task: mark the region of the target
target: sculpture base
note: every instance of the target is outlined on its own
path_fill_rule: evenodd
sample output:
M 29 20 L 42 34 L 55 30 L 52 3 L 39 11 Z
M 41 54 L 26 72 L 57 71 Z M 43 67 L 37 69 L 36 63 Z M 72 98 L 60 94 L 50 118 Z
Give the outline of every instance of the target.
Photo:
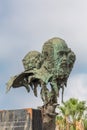
M 39 110 L 28 108 L 24 109 L 10 110 L 6 110 L 0 111 L 0 130 L 42 130 L 42 120 L 41 111 Z
M 55 119 L 47 123 L 43 123 L 43 130 L 55 130 Z

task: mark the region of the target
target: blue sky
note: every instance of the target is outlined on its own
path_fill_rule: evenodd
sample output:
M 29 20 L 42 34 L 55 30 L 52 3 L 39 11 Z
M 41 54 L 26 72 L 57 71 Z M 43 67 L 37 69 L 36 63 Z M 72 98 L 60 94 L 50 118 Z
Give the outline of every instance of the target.
M 7 94 L 5 93 L 6 89 L 6 83 L 9 79 L 12 76 L 20 73 L 25 70 L 24 69 L 22 64 L 22 60 L 23 58 L 29 51 L 34 50 L 41 51 L 44 42 L 53 37 L 59 37 L 65 40 L 70 48 L 75 52 L 77 58 L 73 69 L 68 81 L 68 85 L 66 89 L 65 87 L 64 100 L 70 99 L 68 98 L 73 97 L 80 99 L 81 100 L 86 100 L 87 102 L 87 59 L 86 61 L 87 53 L 87 0 L 36 0 L 38 1 L 32 0 L 0 0 L 0 109 L 14 109 L 18 108 L 31 107 L 35 108 L 38 106 L 42 105 L 42 100 L 38 97 L 39 98 L 34 97 L 33 93 L 27 93 L 27 91 L 23 88 L 15 89 L 11 89 Z M 61 99 L 61 92 L 60 95 L 59 99 L 59 103 Z

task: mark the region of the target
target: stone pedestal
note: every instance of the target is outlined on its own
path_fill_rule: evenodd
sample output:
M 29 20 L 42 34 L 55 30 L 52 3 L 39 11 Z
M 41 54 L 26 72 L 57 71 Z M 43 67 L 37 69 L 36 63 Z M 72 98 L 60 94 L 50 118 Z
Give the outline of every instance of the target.
M 55 130 L 55 126 L 56 128 L 55 123 L 55 118 L 57 114 L 55 111 L 55 109 L 58 104 L 48 104 L 44 105 L 41 109 L 42 115 L 43 126 L 43 130 Z
M 41 112 L 42 111 L 29 108 L 26 108 L 26 109 L 10 110 L 6 110 L 0 111 L 0 130 L 42 130 L 42 119 Z

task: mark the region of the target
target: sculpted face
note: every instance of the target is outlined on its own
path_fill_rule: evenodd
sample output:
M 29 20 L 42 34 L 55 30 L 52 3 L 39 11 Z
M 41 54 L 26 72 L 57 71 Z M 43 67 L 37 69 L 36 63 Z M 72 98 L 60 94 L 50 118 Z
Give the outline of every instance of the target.
M 36 51 L 32 51 L 30 52 L 26 55 L 22 61 L 24 66 L 25 70 L 31 70 L 35 68 L 39 69 L 41 66 L 42 62 L 42 58 L 41 53 L 40 53 Z
M 75 60 L 75 56 L 74 54 L 68 47 L 64 40 L 63 40 L 59 38 L 55 38 L 48 40 L 45 44 L 44 42 L 42 53 L 45 58 L 44 57 L 46 66 L 49 70 L 50 71 L 51 69 L 51 73 L 55 73 L 54 74 L 57 78 L 62 76 L 63 78 L 64 76 L 68 77 L 68 75 L 69 75 L 72 68 L 73 64 Z

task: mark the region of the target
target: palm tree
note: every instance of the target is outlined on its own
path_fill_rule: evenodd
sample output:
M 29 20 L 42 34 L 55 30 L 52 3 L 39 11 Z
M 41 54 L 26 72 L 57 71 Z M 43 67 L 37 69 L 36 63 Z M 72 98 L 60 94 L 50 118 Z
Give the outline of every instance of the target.
M 65 130 L 65 125 L 64 118 L 61 116 L 56 116 L 56 126 L 58 130 Z
M 86 102 L 84 101 L 79 101 L 79 100 L 74 98 L 70 98 L 70 99 L 62 104 L 59 108 L 61 111 L 63 118 L 65 118 L 66 122 L 66 130 L 70 130 L 70 126 L 71 128 L 71 129 L 75 130 L 76 126 L 76 121 L 77 121 L 81 120 L 82 116 L 83 116 L 84 112 L 87 108 L 86 106 Z

